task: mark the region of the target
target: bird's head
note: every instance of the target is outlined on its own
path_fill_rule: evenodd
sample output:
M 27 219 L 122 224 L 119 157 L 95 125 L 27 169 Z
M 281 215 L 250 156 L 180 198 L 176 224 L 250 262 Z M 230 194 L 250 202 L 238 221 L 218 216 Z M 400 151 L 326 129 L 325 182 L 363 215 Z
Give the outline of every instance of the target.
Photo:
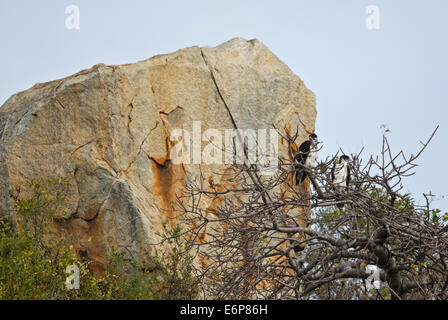
M 340 163 L 348 163 L 350 160 L 349 156 L 346 155 L 342 155 L 340 158 Z
M 316 134 L 313 133 L 309 135 L 309 139 L 313 145 L 317 145 L 318 143 L 318 138 Z

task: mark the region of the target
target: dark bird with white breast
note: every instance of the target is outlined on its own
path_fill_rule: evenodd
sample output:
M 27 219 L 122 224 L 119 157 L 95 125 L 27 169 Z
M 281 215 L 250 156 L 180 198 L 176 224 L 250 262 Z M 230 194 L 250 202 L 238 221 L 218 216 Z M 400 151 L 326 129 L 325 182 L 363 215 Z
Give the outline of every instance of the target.
M 309 139 L 303 142 L 299 147 L 297 152 L 294 157 L 293 162 L 296 171 L 295 176 L 295 184 L 297 185 L 301 183 L 306 179 L 308 175 L 305 168 L 312 169 L 317 159 L 318 151 L 318 140 L 317 135 L 313 133 L 309 135 Z

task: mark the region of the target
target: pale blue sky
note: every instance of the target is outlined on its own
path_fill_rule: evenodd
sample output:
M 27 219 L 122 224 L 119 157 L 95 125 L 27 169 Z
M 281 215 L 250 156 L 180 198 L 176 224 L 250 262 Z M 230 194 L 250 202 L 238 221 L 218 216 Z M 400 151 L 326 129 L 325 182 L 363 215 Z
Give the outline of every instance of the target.
M 441 129 L 419 162 L 416 175 L 407 180 L 408 189 L 419 199 L 421 193 L 430 191 L 446 198 L 434 202 L 434 206 L 448 211 L 447 167 L 448 153 L 446 141 L 448 137 L 447 85 L 448 67 L 448 18 L 448 1 L 444 0 L 325 0 L 257 1 L 253 0 L 213 1 L 142 1 L 80 0 L 76 1 L 50 0 L 31 1 L 17 0 L 0 0 L 0 105 L 13 93 L 29 88 L 35 84 L 67 76 L 98 63 L 117 64 L 134 62 L 193 45 L 214 46 L 237 36 L 248 39 L 257 38 L 265 44 L 297 74 L 302 78 L 307 86 L 316 93 L 318 114 L 316 132 L 325 143 L 322 155 L 331 154 L 341 147 L 348 153 L 357 151 L 364 145 L 367 153 L 378 153 L 381 140 L 380 124 L 387 124 L 391 131 L 388 135 L 393 147 L 414 154 L 419 146 L 419 140 L 426 139 L 438 123 Z M 68 30 L 65 26 L 65 8 L 72 3 L 80 7 L 81 27 L 79 31 Z M 377 5 L 381 11 L 380 30 L 367 30 L 365 26 L 367 5 Z

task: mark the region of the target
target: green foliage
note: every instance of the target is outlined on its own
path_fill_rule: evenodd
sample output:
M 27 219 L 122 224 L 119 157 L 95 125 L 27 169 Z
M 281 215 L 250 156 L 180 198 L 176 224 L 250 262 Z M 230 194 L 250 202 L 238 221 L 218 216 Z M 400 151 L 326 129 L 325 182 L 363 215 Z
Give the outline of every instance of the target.
M 156 271 L 156 276 L 154 284 L 155 289 L 153 293 L 155 298 L 160 299 L 193 299 L 197 294 L 198 288 L 193 275 L 193 257 L 189 252 L 189 243 L 182 238 L 182 231 L 180 226 L 176 226 L 171 232 L 168 242 L 170 250 L 166 251 L 157 250 L 154 260 L 154 265 L 153 267 Z M 157 288 L 156 283 L 158 282 L 166 284 Z
M 0 236 L 0 299 L 74 299 L 84 297 L 88 298 L 92 296 L 92 288 L 95 284 L 95 280 L 89 271 L 87 263 L 81 262 L 74 253 L 69 250 L 64 244 L 62 239 L 42 241 L 42 237 L 36 238 L 32 234 L 28 234 L 13 232 L 8 225 L 3 223 L 1 227 Z M 69 275 L 65 273 L 66 268 L 71 265 L 77 265 L 80 270 L 80 275 L 83 280 L 80 290 L 67 290 L 65 286 L 65 279 Z
M 188 250 L 187 242 L 181 239 L 179 226 L 174 229 L 168 245 L 169 249 L 157 251 L 151 259 L 150 266 L 142 266 L 132 259 L 126 259 L 124 253 L 113 250 L 109 256 L 106 272 L 103 277 L 96 277 L 89 271 L 89 262 L 80 259 L 75 253 L 72 246 L 64 239 L 57 236 L 53 221 L 63 221 L 69 218 L 66 203 L 65 191 L 69 181 L 60 179 L 56 182 L 49 180 L 30 183 L 32 193 L 28 198 L 19 200 L 14 190 L 11 193 L 15 200 L 15 209 L 14 227 L 4 221 L 0 221 L 0 299 L 14 300 L 20 299 L 119 299 L 194 299 L 197 294 L 197 288 L 194 284 L 193 269 L 193 259 Z M 80 272 L 80 290 L 68 290 L 65 283 L 68 276 L 65 269 L 71 265 L 76 265 Z
M 103 289 L 104 298 L 109 299 L 145 299 L 168 300 L 195 299 L 197 295 L 198 290 L 193 273 L 193 258 L 189 251 L 188 242 L 183 240 L 180 234 L 181 227 L 177 226 L 170 232 L 171 236 L 168 242 L 168 249 L 162 250 L 157 250 L 148 266 L 140 266 L 135 260 L 126 259 L 124 252 L 113 251 L 110 256 L 107 275 L 99 282 L 99 286 Z

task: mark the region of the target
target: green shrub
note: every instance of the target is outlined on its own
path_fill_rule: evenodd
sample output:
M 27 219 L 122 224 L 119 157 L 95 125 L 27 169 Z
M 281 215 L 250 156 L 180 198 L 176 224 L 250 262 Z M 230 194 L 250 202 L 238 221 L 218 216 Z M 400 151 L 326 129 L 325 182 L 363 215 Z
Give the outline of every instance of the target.
M 125 259 L 124 253 L 113 251 L 109 256 L 106 274 L 103 278 L 94 277 L 89 268 L 89 263 L 79 258 L 65 239 L 58 237 L 53 226 L 53 220 L 63 221 L 68 218 L 65 193 L 68 181 L 60 179 L 56 182 L 50 180 L 31 183 L 32 195 L 28 198 L 19 200 L 12 190 L 12 195 L 15 199 L 14 225 L 0 220 L 0 299 L 14 300 L 19 299 L 166 299 L 191 299 L 196 297 L 197 292 L 193 275 L 193 259 L 188 252 L 188 245 L 179 235 L 180 229 L 175 227 L 169 244 L 170 250 L 164 251 L 158 250 L 149 266 L 140 266 L 134 261 Z M 65 283 L 68 276 L 65 269 L 71 265 L 76 265 L 80 272 L 80 290 L 68 290 Z

